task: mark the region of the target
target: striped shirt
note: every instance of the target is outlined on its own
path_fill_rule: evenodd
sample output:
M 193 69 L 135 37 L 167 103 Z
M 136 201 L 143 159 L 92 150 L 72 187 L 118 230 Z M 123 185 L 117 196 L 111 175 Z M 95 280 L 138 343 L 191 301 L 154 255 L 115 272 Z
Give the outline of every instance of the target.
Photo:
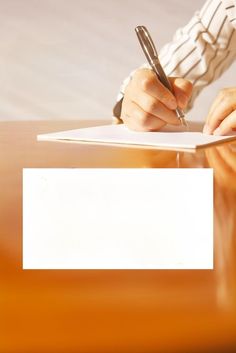
M 203 88 L 219 78 L 226 69 L 233 63 L 236 58 L 236 0 L 208 0 L 204 5 L 201 10 L 196 12 L 188 24 L 184 27 L 177 30 L 172 41 L 164 46 L 161 50 L 159 56 L 160 61 L 167 75 L 170 76 L 182 77 L 192 82 L 193 86 L 193 93 L 187 109 L 188 110 L 192 107 L 195 100 Z M 113 110 L 114 116 L 120 118 L 121 106 L 125 89 L 134 74 L 135 70 L 124 80 L 117 98 L 117 102 Z M 149 64 L 143 64 L 141 68 L 149 68 Z

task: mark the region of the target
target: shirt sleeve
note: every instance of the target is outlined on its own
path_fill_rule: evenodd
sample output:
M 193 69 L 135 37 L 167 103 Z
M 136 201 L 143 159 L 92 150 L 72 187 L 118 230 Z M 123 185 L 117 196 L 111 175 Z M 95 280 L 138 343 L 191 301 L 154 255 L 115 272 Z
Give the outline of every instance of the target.
M 232 64 L 236 57 L 236 36 L 235 32 L 236 26 L 236 0 L 208 0 L 204 5 L 201 10 L 196 12 L 188 24 L 184 27 L 177 30 L 171 42 L 164 46 L 160 52 L 159 57 L 167 76 L 174 76 L 186 78 L 193 83 L 193 94 L 188 106 L 187 111 L 191 108 L 196 98 L 204 87 L 210 84 L 222 75 L 223 72 Z M 117 98 L 117 102 L 113 111 L 114 115 L 119 120 L 124 92 L 136 69 L 124 80 Z M 150 67 L 146 64 L 141 67 Z

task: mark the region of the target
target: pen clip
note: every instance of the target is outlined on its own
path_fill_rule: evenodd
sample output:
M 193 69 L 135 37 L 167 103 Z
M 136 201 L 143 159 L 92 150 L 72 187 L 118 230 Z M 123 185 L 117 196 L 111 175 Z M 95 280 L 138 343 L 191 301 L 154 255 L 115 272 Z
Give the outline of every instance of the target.
M 144 26 L 137 26 L 135 29 L 138 39 L 142 48 L 149 63 L 153 66 L 154 62 L 159 61 L 157 51 L 154 44 L 152 39 L 146 27 Z

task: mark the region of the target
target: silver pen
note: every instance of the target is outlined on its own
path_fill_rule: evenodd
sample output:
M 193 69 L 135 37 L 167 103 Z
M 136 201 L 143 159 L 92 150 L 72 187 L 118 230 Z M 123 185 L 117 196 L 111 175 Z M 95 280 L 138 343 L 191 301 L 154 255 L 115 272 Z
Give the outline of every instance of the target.
M 168 88 L 173 94 L 173 91 L 170 83 L 162 67 L 158 57 L 157 51 L 154 44 L 152 39 L 146 27 L 144 26 L 136 26 L 135 30 L 144 53 L 152 69 L 156 74 L 158 78 L 166 88 Z M 180 119 L 182 125 L 188 127 L 183 110 L 178 107 L 175 109 L 177 117 Z

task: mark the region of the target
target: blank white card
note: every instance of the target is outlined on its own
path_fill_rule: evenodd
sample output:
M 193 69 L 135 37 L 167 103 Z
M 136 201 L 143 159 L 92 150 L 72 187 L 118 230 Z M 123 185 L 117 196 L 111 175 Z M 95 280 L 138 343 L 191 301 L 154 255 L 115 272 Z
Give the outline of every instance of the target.
M 24 169 L 23 174 L 23 269 L 213 269 L 213 174 L 211 169 L 70 169 L 43 169 Z

